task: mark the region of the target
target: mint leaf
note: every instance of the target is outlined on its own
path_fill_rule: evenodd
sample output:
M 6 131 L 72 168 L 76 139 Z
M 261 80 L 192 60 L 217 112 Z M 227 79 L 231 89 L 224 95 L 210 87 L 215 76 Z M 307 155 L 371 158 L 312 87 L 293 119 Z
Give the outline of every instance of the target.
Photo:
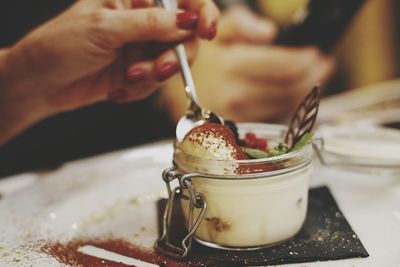
M 287 145 L 283 144 L 284 143 L 280 143 L 277 145 L 271 150 L 267 152 L 261 150 L 248 148 L 246 147 L 242 147 L 243 151 L 251 158 L 254 159 L 258 159 L 272 157 L 280 156 L 285 154 L 288 153 L 288 149 Z
M 308 143 L 313 139 L 314 135 L 313 133 L 307 133 L 302 136 L 302 137 L 295 145 L 291 150 L 292 151 L 300 150 L 301 149 Z
M 268 153 L 261 150 L 248 148 L 246 147 L 242 147 L 243 151 L 251 158 L 254 159 L 258 159 L 270 157 Z
M 273 148 L 273 149 L 268 152 L 269 157 L 274 157 L 283 155 L 287 153 L 288 152 L 288 148 L 287 145 L 283 144 L 284 143 L 280 143 Z

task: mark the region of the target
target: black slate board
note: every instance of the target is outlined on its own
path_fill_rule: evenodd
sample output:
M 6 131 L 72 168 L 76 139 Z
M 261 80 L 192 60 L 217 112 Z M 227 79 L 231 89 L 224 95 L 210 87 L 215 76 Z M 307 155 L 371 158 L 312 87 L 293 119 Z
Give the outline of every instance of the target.
M 368 257 L 369 255 L 345 218 L 339 208 L 330 191 L 327 187 L 319 187 L 310 190 L 309 194 L 308 211 L 306 220 L 300 232 L 292 239 L 282 244 L 276 246 L 253 251 L 228 251 L 210 248 L 202 245 L 194 241 L 192 249 L 188 257 L 185 261 L 189 266 L 260 266 L 282 264 L 335 260 L 360 257 Z M 177 206 L 175 208 L 172 226 L 174 230 L 173 236 L 179 238 L 183 233 L 180 229 L 185 229 L 182 215 Z M 159 201 L 159 220 L 161 221 L 163 211 L 165 206 L 166 200 Z

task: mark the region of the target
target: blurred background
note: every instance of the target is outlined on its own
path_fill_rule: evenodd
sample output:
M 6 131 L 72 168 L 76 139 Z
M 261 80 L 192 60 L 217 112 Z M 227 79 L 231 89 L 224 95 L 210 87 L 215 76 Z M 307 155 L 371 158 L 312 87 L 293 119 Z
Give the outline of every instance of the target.
M 148 99 L 124 105 L 116 105 L 109 103 L 104 103 L 66 114 L 62 114 L 44 121 L 28 130 L 4 146 L 0 148 L 0 177 L 32 169 L 55 168 L 61 163 L 67 161 L 163 139 L 173 137 L 175 124 L 164 110 L 157 93 Z M 354 18 L 350 26 L 333 52 L 337 60 L 337 68 L 325 91 L 326 96 L 332 95 L 368 85 L 400 77 L 400 16 L 400 0 L 366 0 L 364 5 Z M 8 47 L 12 45 L 37 26 L 58 14 L 75 2 L 71 0 L 6 0 L 1 4 L 0 29 L 0 47 Z M 307 0 L 251 0 L 246 3 L 277 22 L 280 27 L 287 27 L 295 13 L 308 4 Z M 152 110 L 146 118 L 142 116 L 144 110 Z M 238 1 L 224 1 L 230 4 Z
M 399 77 L 400 73 L 400 31 L 398 30 L 400 26 L 400 17 L 397 15 L 400 10 L 400 2 L 395 0 L 388 0 L 384 1 L 374 0 L 367 0 L 340 41 L 335 51 L 338 62 L 338 66 L 336 74 L 328 88 L 329 93 L 334 93 L 347 90 L 382 81 Z M 265 14 L 273 19 L 283 26 L 288 25 L 294 13 L 309 2 L 306 0 L 287 0 L 283 1 L 275 0 L 258 0 L 257 5 L 261 7 Z
M 338 67 L 333 84 L 328 88 L 330 92 L 342 91 L 394 78 L 400 75 L 400 22 L 399 14 L 400 10 L 400 2 L 395 0 L 366 0 L 362 8 L 356 16 L 335 50 L 338 61 Z M 37 0 L 33 1 L 25 0 L 9 1 L 2 2 L 3 13 L 0 19 L 0 47 L 10 46 L 35 27 L 56 15 L 72 4 L 74 0 Z M 250 0 L 251 5 L 256 5 L 259 10 L 282 26 L 288 26 L 295 12 L 307 5 L 308 0 Z M 229 0 L 226 2 L 235 2 L 235 0 Z

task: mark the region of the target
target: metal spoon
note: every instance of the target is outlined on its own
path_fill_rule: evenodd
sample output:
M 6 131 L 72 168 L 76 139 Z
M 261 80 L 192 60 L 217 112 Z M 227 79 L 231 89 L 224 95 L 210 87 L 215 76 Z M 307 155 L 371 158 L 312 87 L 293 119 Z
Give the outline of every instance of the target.
M 182 77 L 185 84 L 185 92 L 188 99 L 188 108 L 185 115 L 180 119 L 177 125 L 176 132 L 176 137 L 178 141 L 182 141 L 188 132 L 192 129 L 208 121 L 217 123 L 224 124 L 224 120 L 209 110 L 202 108 L 199 103 L 193 78 L 188 61 L 185 49 L 183 44 L 179 44 L 175 49 L 175 52 L 178 58 L 181 68 Z M 176 0 L 156 0 L 156 4 L 161 7 L 165 8 L 169 10 L 177 10 L 178 6 Z

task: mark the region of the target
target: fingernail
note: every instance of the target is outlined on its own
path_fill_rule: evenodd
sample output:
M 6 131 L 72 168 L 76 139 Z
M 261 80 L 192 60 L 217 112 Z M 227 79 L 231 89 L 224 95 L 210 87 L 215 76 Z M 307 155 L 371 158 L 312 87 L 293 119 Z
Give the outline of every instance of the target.
M 210 40 L 214 39 L 217 33 L 217 23 L 214 21 L 211 25 L 208 31 L 207 36 L 208 40 Z
M 115 90 L 109 93 L 108 98 L 109 101 L 117 103 L 122 101 L 123 100 L 127 97 L 127 93 L 126 90 L 122 89 L 117 89 L 119 90 Z
M 178 28 L 185 30 L 191 30 L 196 29 L 199 17 L 197 13 L 189 11 L 190 12 L 184 12 L 177 14 L 177 20 L 176 24 Z
M 163 81 L 169 78 L 173 75 L 178 71 L 178 65 L 174 63 L 164 63 L 157 71 L 157 78 L 159 81 Z
M 146 78 L 146 74 L 145 71 L 139 68 L 134 68 L 130 70 L 129 70 L 127 74 L 127 79 L 132 82 L 137 82 L 142 81 Z
M 148 6 L 147 2 L 144 0 L 135 0 L 132 2 L 132 6 L 135 8 L 143 8 Z

